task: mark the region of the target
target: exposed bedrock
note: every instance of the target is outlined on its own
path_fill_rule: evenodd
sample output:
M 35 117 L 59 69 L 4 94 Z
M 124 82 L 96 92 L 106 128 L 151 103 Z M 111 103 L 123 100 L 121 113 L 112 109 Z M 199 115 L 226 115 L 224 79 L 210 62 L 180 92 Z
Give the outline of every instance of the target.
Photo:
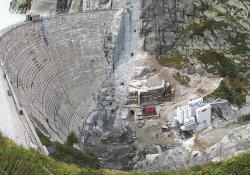
M 191 149 L 186 148 L 185 146 L 176 148 L 177 149 L 170 150 L 160 155 L 153 160 L 146 160 L 139 163 L 134 168 L 143 171 L 166 170 L 170 170 L 181 169 L 196 165 L 201 165 L 205 163 L 211 162 L 216 162 L 224 160 L 236 155 L 250 151 L 249 147 L 250 141 L 250 124 L 233 129 L 229 134 L 216 144 L 206 149 L 203 148 Z
M 165 59 L 170 58 L 174 58 L 179 54 L 188 59 L 200 59 L 198 52 L 202 53 L 217 52 L 229 59 L 246 59 L 249 54 L 249 48 L 247 47 L 244 49 L 235 51 L 234 48 L 239 48 L 243 45 L 249 45 L 249 34 L 247 34 L 249 30 L 249 15 L 250 3 L 246 0 L 241 1 L 237 0 L 224 1 L 208 0 L 146 0 L 148 1 L 141 0 L 142 11 L 141 15 L 142 23 L 142 28 L 141 33 L 144 38 L 144 49 L 152 54 L 163 55 Z M 241 37 L 241 41 L 236 39 Z M 233 56 L 229 56 L 231 53 Z
M 109 37 L 112 50 L 108 49 L 105 51 L 105 55 L 111 58 L 113 66 L 108 77 L 104 82 L 97 98 L 98 103 L 97 108 L 88 119 L 82 133 L 82 138 L 87 149 L 97 156 L 102 166 L 107 166 L 111 168 L 122 169 L 131 169 L 135 152 L 134 143 L 134 130 L 126 120 L 122 120 L 122 116 L 129 117 L 128 109 L 124 109 L 123 106 L 126 102 L 126 93 L 124 96 L 123 91 L 119 91 L 120 81 L 126 82 L 120 79 L 122 78 L 117 76 L 119 70 L 119 66 L 122 66 L 121 62 L 128 61 L 130 57 L 126 57 L 124 52 L 128 49 L 127 45 L 125 41 L 129 34 L 129 26 L 131 25 L 129 19 L 131 14 L 119 10 L 114 17 L 112 24 L 113 38 Z
M 145 37 L 144 42 L 144 49 L 151 53 L 164 54 L 171 48 L 172 48 L 176 41 L 179 33 L 181 32 L 186 25 L 193 22 L 194 17 L 196 14 L 193 1 L 187 0 L 146 0 L 148 1 L 141 0 L 142 14 L 141 13 L 142 25 L 142 29 L 141 34 Z
M 122 169 L 130 169 L 132 168 L 134 153 L 135 155 L 135 148 L 133 147 L 134 141 L 134 131 L 128 122 L 122 121 L 121 117 L 129 113 L 122 113 L 121 109 L 115 100 L 114 93 L 114 85 L 112 81 L 107 81 L 104 85 L 102 90 L 99 95 L 99 106 L 86 123 L 85 128 L 83 132 L 83 136 L 84 142 L 88 150 L 97 156 L 102 166 L 106 166 L 111 168 Z
M 42 14 L 43 15 L 48 16 L 60 13 L 73 13 L 87 11 L 98 9 L 110 9 L 120 7 L 121 2 L 127 0 L 32 0 L 30 5 L 26 6 L 26 2 L 30 2 L 29 0 L 13 0 L 11 1 L 10 10 L 12 11 L 22 13 L 30 12 Z

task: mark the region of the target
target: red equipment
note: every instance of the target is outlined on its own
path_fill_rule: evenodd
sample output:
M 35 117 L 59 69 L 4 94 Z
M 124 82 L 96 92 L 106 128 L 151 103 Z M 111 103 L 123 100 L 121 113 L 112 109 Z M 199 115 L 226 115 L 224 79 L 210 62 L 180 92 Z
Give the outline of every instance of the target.
M 154 112 L 154 108 L 152 106 L 148 106 L 147 105 L 146 110 L 148 113 L 153 113 Z

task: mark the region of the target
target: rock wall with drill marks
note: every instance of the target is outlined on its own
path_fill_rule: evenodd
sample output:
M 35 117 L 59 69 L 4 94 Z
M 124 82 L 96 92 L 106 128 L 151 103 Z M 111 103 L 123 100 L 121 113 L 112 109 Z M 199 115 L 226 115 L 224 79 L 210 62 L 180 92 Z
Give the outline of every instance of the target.
M 110 24 L 114 13 L 113 9 L 100 11 L 63 15 L 46 19 L 45 22 L 47 26 L 51 48 L 47 48 L 40 30 L 40 23 L 26 23 L 15 28 L 4 34 L 0 39 L 0 59 L 17 97 L 21 106 L 26 109 L 27 113 L 38 128 L 42 130 L 45 134 L 50 135 L 54 140 L 63 141 L 71 130 L 79 133 L 85 120 L 96 108 L 96 99 L 109 70 L 110 65 L 104 55 L 105 39 L 110 31 Z

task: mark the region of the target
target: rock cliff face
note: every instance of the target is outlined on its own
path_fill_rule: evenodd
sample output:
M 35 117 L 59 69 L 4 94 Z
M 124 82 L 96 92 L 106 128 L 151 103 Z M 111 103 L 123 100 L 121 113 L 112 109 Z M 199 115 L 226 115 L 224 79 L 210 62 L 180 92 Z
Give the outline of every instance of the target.
M 181 69 L 188 74 L 198 73 L 202 74 L 206 72 L 221 76 L 225 78 L 220 87 L 213 95 L 213 97 L 226 98 L 231 102 L 240 106 L 245 103 L 249 103 L 246 97 L 249 92 L 249 75 L 248 71 L 250 63 L 249 59 L 250 55 L 250 20 L 249 16 L 250 8 L 250 2 L 246 0 L 241 1 L 237 0 L 222 1 L 210 0 L 160 0 L 151 0 L 147 1 L 141 1 L 142 12 L 141 16 L 142 22 L 142 28 L 141 33 L 144 38 L 144 49 L 150 53 L 156 55 L 156 59 L 163 65 L 169 67 L 173 67 L 177 69 Z M 202 68 L 204 71 L 190 71 L 190 62 Z M 240 86 L 238 92 L 236 84 Z
M 79 12 L 96 9 L 110 9 L 112 6 L 112 0 L 16 0 L 12 0 L 10 9 L 13 11 L 24 13 L 28 11 L 45 15 L 47 16 L 56 14 L 57 13 Z M 27 3 L 29 2 L 31 1 L 31 7 L 27 7 Z
M 142 22 L 142 33 L 145 38 L 144 49 L 150 52 L 150 53 L 154 53 L 163 54 L 174 47 L 178 36 L 184 29 L 189 24 L 193 23 L 195 17 L 197 17 L 197 11 L 194 7 L 194 2 L 189 0 L 164 0 L 160 1 L 156 0 L 141 1 L 141 2 L 142 12 L 141 16 Z
M 233 0 L 220 2 L 212 0 L 194 0 L 190 1 L 186 0 L 163 0 L 159 1 L 155 0 L 150 0 L 148 1 L 141 1 L 142 11 L 141 19 L 143 23 L 142 28 L 142 33 L 145 38 L 144 48 L 151 53 L 161 54 L 162 55 L 173 49 L 180 49 L 184 50 L 185 48 L 194 46 L 200 44 L 198 48 L 208 50 L 209 46 L 216 50 L 223 49 L 228 50 L 235 44 L 225 40 L 230 37 L 227 35 L 231 34 L 234 39 L 234 34 L 246 33 L 246 30 L 249 31 L 249 20 L 248 16 L 250 5 L 248 1 L 241 1 Z

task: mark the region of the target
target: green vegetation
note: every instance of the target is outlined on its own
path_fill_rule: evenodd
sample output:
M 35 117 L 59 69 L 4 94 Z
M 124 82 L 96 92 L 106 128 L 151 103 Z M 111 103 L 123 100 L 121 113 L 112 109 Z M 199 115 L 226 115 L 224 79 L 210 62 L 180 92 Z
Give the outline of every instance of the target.
M 221 83 L 219 87 L 216 91 L 206 97 L 209 98 L 215 99 L 218 98 L 222 98 L 226 99 L 233 104 L 235 104 L 239 106 L 242 106 L 246 101 L 246 97 L 247 93 L 246 84 L 247 83 L 246 79 L 237 77 L 238 78 L 232 78 L 226 77 Z
M 195 7 L 198 9 L 199 9 L 199 11 L 203 12 L 210 8 L 210 5 L 209 4 L 202 1 L 198 1 L 200 2 L 200 5 Z
M 194 35 L 198 35 L 203 37 L 204 36 L 203 32 L 206 30 L 209 30 L 213 32 L 213 30 L 220 29 L 224 27 L 224 28 L 227 27 L 228 24 L 224 23 L 225 22 L 220 22 L 210 19 L 206 19 L 202 21 L 198 24 L 199 23 L 194 23 L 190 25 L 184 30 L 183 31 L 181 35 L 183 36 L 187 36 L 189 35 L 193 36 Z
M 26 1 L 18 6 L 18 10 L 22 11 L 26 11 L 31 8 L 31 6 L 32 0 L 26 0 Z
M 245 52 L 250 52 L 250 48 L 248 46 L 242 45 L 237 45 L 237 46 L 233 48 L 231 52 L 233 55 L 242 54 L 247 53 Z
M 239 106 L 243 105 L 246 101 L 247 90 L 248 84 L 247 78 L 246 78 L 240 73 L 245 70 L 243 69 L 241 70 L 239 65 L 235 65 L 235 63 L 230 59 L 225 57 L 223 54 L 217 53 L 214 51 L 209 50 L 201 54 L 196 54 L 198 60 L 200 60 L 203 64 L 205 69 L 209 72 L 214 74 L 218 74 L 223 77 L 224 77 L 224 79 L 221 83 L 218 89 L 207 97 L 208 98 L 222 98 L 226 99 L 230 102 Z
M 36 151 L 32 150 L 27 150 L 21 147 L 17 146 L 10 140 L 2 137 L 0 137 L 0 174 L 3 175 L 15 174 L 16 175 L 45 175 L 58 174 L 62 175 L 79 174 L 85 175 L 94 174 L 100 174 L 102 173 L 94 169 L 82 168 L 82 169 L 75 165 L 70 165 L 60 162 L 56 161 L 51 158 L 41 154 Z
M 206 70 L 210 73 L 216 74 L 220 74 L 223 78 L 224 77 L 228 76 L 234 78 L 238 77 L 239 72 L 238 68 L 231 59 L 225 57 L 222 53 L 218 53 L 212 50 L 208 50 L 203 53 L 199 54 L 198 52 L 197 57 L 197 59 L 201 61 L 205 67 Z
M 244 53 L 250 52 L 250 48 L 247 46 L 247 42 L 246 41 L 248 37 L 249 39 L 249 33 L 240 33 L 238 32 L 235 37 L 230 36 L 227 40 L 229 42 L 234 46 L 230 51 L 233 55 L 242 54 L 246 54 Z
M 246 115 L 244 115 L 240 117 L 240 123 L 246 123 L 250 122 L 250 114 Z
M 186 68 L 189 60 L 185 58 L 183 58 L 181 54 L 177 51 L 175 51 L 171 57 L 167 57 L 156 55 L 156 60 L 162 65 L 168 67 L 172 67 L 178 69 L 182 69 Z
M 187 86 L 189 86 L 190 80 L 190 78 L 188 76 L 181 74 L 178 72 L 173 75 L 176 80 L 182 85 Z
M 219 15 L 224 16 L 228 19 L 226 20 L 233 22 L 236 26 L 237 28 L 241 29 L 246 30 L 246 29 L 235 17 L 230 15 L 230 12 L 227 11 L 226 13 L 222 12 L 219 10 L 215 8 L 213 8 L 209 9 L 209 10 L 214 12 L 218 14 Z
M 219 163 L 215 164 L 207 164 L 203 166 L 195 166 L 186 170 L 177 171 L 161 172 L 142 173 L 134 172 L 130 172 L 112 171 L 103 169 L 87 168 L 81 168 L 75 165 L 71 165 L 60 162 L 41 154 L 34 150 L 28 150 L 21 147 L 15 145 L 13 142 L 6 138 L 0 136 L 0 174 L 3 175 L 15 174 L 16 175 L 144 175 L 207 175 L 235 175 L 233 174 L 243 175 L 250 174 L 250 154 L 243 154 L 239 156 L 230 159 L 224 162 Z
M 65 162 L 66 163 L 75 164 L 81 167 L 90 167 L 94 168 L 97 167 L 97 160 L 94 156 L 84 152 L 82 152 L 78 150 L 73 147 L 73 144 L 78 143 L 78 139 L 75 134 L 76 133 L 71 132 L 69 135 L 65 144 L 61 144 L 57 142 L 52 142 L 38 130 L 37 131 L 38 135 L 42 143 L 47 147 L 54 147 L 55 149 L 55 153 L 50 154 L 50 156 L 59 161 Z
M 246 40 L 249 36 L 249 33 L 240 33 L 238 31 L 235 37 L 230 36 L 227 40 L 229 41 L 227 42 L 229 42 L 233 45 L 235 46 L 240 45 L 247 45 Z

